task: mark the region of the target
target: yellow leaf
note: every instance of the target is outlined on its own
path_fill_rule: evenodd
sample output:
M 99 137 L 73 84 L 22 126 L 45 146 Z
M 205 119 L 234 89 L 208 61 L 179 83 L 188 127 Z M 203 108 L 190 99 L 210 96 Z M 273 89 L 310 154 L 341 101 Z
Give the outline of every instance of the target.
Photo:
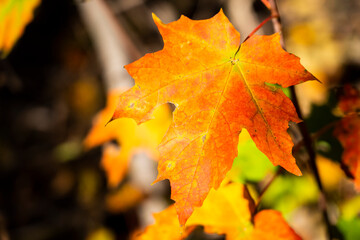
M 26 25 L 33 19 L 33 12 L 36 7 L 40 4 L 41 0 L 1 0 L 0 3 L 0 52 L 2 52 L 1 57 L 4 58 L 10 51 L 18 39 L 22 34 L 24 30 Z
M 254 218 L 254 226 L 251 221 L 251 214 L 254 210 L 253 202 L 243 185 L 238 183 L 223 184 L 216 190 L 212 189 L 201 207 L 195 209 L 193 213 L 183 228 L 179 224 L 175 204 L 161 212 L 154 215 L 155 219 L 155 224 L 147 227 L 143 233 L 137 233 L 132 240 L 163 239 L 171 239 L 178 240 L 186 238 L 195 227 L 201 225 L 207 233 L 226 234 L 226 240 L 271 240 L 275 239 L 288 240 L 297 240 L 301 239 L 289 226 L 279 212 L 272 210 L 264 210 L 256 214 Z
M 138 126 L 133 119 L 117 119 L 108 123 L 116 107 L 120 91 L 113 91 L 108 94 L 108 102 L 106 108 L 99 113 L 96 117 L 92 128 L 84 141 L 85 148 L 91 148 L 109 141 L 116 139 L 121 148 L 117 148 L 113 146 L 108 146 L 104 149 L 102 161 L 102 165 L 107 174 L 109 186 L 114 187 L 121 181 L 126 174 L 129 162 L 134 154 L 140 151 L 144 151 L 153 159 L 157 159 L 157 153 L 156 149 L 169 127 L 172 119 L 170 107 L 166 104 L 161 106 L 153 112 L 153 119 L 152 119 Z

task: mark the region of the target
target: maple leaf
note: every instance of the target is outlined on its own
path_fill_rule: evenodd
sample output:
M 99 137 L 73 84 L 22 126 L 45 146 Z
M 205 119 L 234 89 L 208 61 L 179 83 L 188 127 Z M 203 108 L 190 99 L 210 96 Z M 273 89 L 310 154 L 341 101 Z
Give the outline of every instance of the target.
M 189 228 L 184 230 L 180 225 L 178 220 L 175 206 L 172 205 L 160 212 L 153 215 L 155 220 L 154 224 L 147 227 L 144 231 L 140 231 L 136 232 L 132 235 L 131 240 L 143 240 L 164 239 L 180 240 L 186 238 L 193 228 Z
M 138 126 L 136 124 L 132 119 L 118 119 L 109 123 L 108 122 L 112 115 L 116 107 L 121 90 L 113 90 L 108 93 L 107 106 L 95 117 L 92 128 L 84 141 L 84 146 L 88 149 L 112 140 L 115 138 L 121 147 L 121 149 L 115 145 L 105 145 L 101 161 L 101 164 L 105 171 L 108 178 L 108 182 L 109 186 L 114 187 L 118 185 L 127 173 L 129 162 L 134 154 L 141 150 L 146 152 L 152 159 L 157 159 L 157 155 L 156 148 L 166 132 L 171 122 L 171 112 L 168 105 L 164 105 L 153 112 L 154 119 L 151 120 Z
M 195 227 L 200 225 L 204 227 L 204 231 L 207 233 L 225 234 L 227 240 L 240 240 L 279 239 L 283 240 L 288 239 L 296 240 L 301 239 L 286 222 L 279 212 L 272 210 L 264 210 L 256 214 L 254 218 L 254 225 L 251 221 L 251 216 L 254 210 L 253 201 L 242 184 L 235 183 L 223 185 L 218 189 L 212 189 L 201 207 L 195 209 L 193 214 L 186 223 L 185 228 L 181 228 L 178 221 L 174 205 L 155 215 L 155 224 L 147 227 L 143 233 L 137 235 L 137 240 L 154 239 L 184 239 L 191 231 Z
M 189 226 L 196 224 L 197 225 L 203 225 L 205 232 L 209 233 L 226 234 L 226 240 L 247 239 L 264 239 L 301 239 L 289 226 L 283 218 L 280 212 L 273 210 L 263 210 L 256 214 L 254 218 L 254 226 L 251 222 L 251 216 L 254 211 L 254 203 L 249 194 L 245 189 L 243 185 L 238 183 L 233 183 L 222 186 L 217 190 L 212 189 L 204 202 L 202 207 L 196 208 L 192 216 L 188 219 L 187 224 Z
M 5 57 L 10 51 L 17 40 L 20 37 L 24 30 L 26 25 L 32 20 L 33 16 L 33 12 L 36 7 L 40 4 L 41 0 L 2 0 L 0 3 L 0 52 L 2 52 L 1 57 Z
M 199 225 L 204 226 L 204 231 L 208 233 L 226 234 L 226 239 L 237 239 L 251 235 L 253 228 L 251 221 L 251 217 L 254 207 L 254 203 L 252 199 L 245 189 L 243 185 L 238 183 L 232 183 L 220 187 L 216 190 L 212 189 L 209 193 L 202 206 L 198 208 L 195 208 L 194 212 L 187 221 L 186 226 Z
M 344 96 L 340 97 L 339 108 L 344 112 L 345 116 L 337 125 L 334 131 L 334 135 L 337 137 L 344 148 L 342 159 L 343 164 L 348 167 L 349 172 L 353 175 L 356 188 L 360 192 L 360 119 L 359 115 L 360 107 L 360 95 L 358 90 L 354 88 L 347 84 L 344 88 Z
M 111 117 L 113 113 L 116 108 L 118 102 L 118 98 L 123 91 L 119 90 L 112 90 L 107 93 L 107 98 L 106 107 L 102 110 L 95 116 L 93 120 L 92 127 L 90 130 L 83 143 L 86 149 L 89 149 L 100 145 L 104 143 L 112 140 L 116 138 L 116 131 L 111 127 L 105 127 Z
M 287 130 L 289 121 L 300 122 L 292 102 L 282 92 L 267 84 L 277 84 L 286 87 L 316 78 L 300 64 L 299 58 L 284 51 L 279 44 L 279 34 L 268 36 L 253 36 L 243 43 L 239 50 L 240 36 L 221 10 L 216 16 L 206 20 L 194 21 L 183 16 L 177 21 L 165 25 L 153 14 L 154 20 L 163 38 L 164 48 L 158 52 L 149 54 L 125 67 L 136 83 L 133 88 L 121 95 L 119 104 L 112 118 L 129 117 L 140 123 L 149 119 L 152 111 L 159 105 L 170 102 L 176 106 L 173 116 L 173 122 L 159 148 L 160 155 L 158 180 L 169 179 L 180 222 L 184 224 L 193 211 L 194 206 L 200 206 L 212 187 L 217 188 L 231 167 L 237 151 L 238 136 L 242 128 L 246 128 L 257 146 L 270 160 L 275 165 L 279 165 L 295 175 L 302 175 L 291 153 L 293 144 Z
M 280 240 L 301 240 L 301 237 L 290 227 L 282 216 L 280 212 L 273 210 L 264 210 L 255 215 L 254 220 L 254 231 L 252 232 L 251 239 L 271 240 L 275 239 Z

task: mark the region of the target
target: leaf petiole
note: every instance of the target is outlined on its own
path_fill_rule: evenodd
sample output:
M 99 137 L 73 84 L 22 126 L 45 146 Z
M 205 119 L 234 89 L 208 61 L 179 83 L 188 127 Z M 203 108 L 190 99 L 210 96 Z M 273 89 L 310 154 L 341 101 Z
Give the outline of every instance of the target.
M 245 39 L 242 43 L 240 43 L 238 48 L 234 55 L 234 59 L 235 57 L 239 51 L 241 47 L 241 44 L 248 40 L 251 36 L 252 36 L 265 24 L 271 19 L 275 17 L 278 17 L 276 16 L 270 16 L 268 17 L 259 24 Z

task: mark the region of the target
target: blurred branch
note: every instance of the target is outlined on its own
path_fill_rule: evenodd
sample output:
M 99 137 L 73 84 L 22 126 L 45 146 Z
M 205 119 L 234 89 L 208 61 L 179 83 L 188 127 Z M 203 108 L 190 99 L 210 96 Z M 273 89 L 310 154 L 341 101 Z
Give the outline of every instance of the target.
M 104 74 L 105 81 L 107 85 L 107 89 L 124 88 L 128 88 L 133 85 L 133 81 L 127 73 L 123 66 L 129 63 L 129 59 L 135 59 L 140 57 L 140 54 L 136 47 L 126 33 L 121 24 L 119 24 L 106 4 L 101 0 L 93 0 L 77 4 L 78 5 L 81 15 L 86 26 L 90 33 L 95 46 L 95 49 L 100 59 Z
M 133 43 L 121 24 L 120 24 L 104 1 L 100 0 L 92 0 L 77 4 L 81 15 L 94 43 L 96 52 L 100 59 L 107 90 L 117 89 L 121 89 L 125 90 L 133 86 L 133 81 L 126 71 L 123 66 L 129 63 L 129 59 L 133 60 L 139 58 L 140 54 L 137 47 Z M 151 213 L 163 210 L 167 206 L 161 197 L 164 191 L 164 185 L 158 183 L 154 188 L 150 185 L 155 179 L 157 174 L 156 169 L 156 163 L 150 159 L 145 155 L 137 155 L 130 163 L 128 174 L 130 183 L 140 188 L 145 193 L 150 196 L 140 204 L 138 214 L 141 227 L 145 227 L 154 221 Z
M 270 181 L 269 179 L 266 184 L 263 188 L 259 194 L 259 195 L 256 202 L 256 207 L 255 205 L 256 212 L 259 211 L 260 204 L 261 200 L 263 197 L 263 196 L 274 181 L 275 180 L 277 176 L 279 176 L 282 170 L 283 169 L 279 167 L 276 172 L 277 173 L 275 173 L 270 177 Z
M 304 144 L 309 156 L 309 163 L 313 171 L 314 176 L 318 187 L 320 192 L 319 203 L 321 209 L 323 213 L 323 217 L 327 228 L 328 236 L 331 240 L 333 237 L 333 233 L 328 214 L 327 209 L 327 202 L 323 186 L 320 177 L 317 165 L 315 160 L 316 154 L 313 146 L 313 142 L 309 132 L 305 123 L 306 122 L 300 122 L 298 125 L 303 136 Z M 282 32 L 282 27 L 278 10 L 276 0 L 269 0 L 271 8 L 270 7 L 271 15 L 275 17 L 271 19 L 274 27 L 274 31 L 280 33 L 280 42 L 283 49 L 286 49 Z M 298 114 L 299 118 L 302 119 L 302 115 L 297 98 L 294 86 L 290 87 L 293 102 Z

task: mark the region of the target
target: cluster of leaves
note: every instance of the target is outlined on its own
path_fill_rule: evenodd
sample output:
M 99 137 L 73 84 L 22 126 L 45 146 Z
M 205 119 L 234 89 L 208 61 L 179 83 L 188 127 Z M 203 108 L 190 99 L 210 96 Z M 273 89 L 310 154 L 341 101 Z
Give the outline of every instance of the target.
M 255 230 L 249 235 L 243 226 L 236 226 L 237 232 L 228 224 L 223 225 L 224 229 L 214 224 L 225 223 L 214 212 L 214 205 L 203 203 L 206 198 L 208 202 L 226 200 L 222 188 L 218 189 L 219 200 L 212 200 L 211 189 L 218 188 L 231 168 L 237 152 L 239 134 L 243 128 L 247 130 L 258 148 L 263 152 L 274 165 L 279 165 L 295 175 L 302 175 L 291 152 L 293 144 L 287 132 L 289 121 L 299 122 L 294 106 L 281 90 L 270 84 L 276 84 L 286 87 L 316 78 L 302 67 L 298 58 L 284 51 L 279 42 L 280 38 L 279 34 L 268 36 L 253 36 L 239 46 L 240 36 L 221 10 L 216 16 L 208 20 L 194 21 L 182 16 L 178 21 L 165 25 L 154 15 L 154 20 L 164 40 L 164 48 L 159 52 L 148 54 L 139 60 L 125 67 L 135 80 L 136 86 L 121 95 L 119 104 L 112 119 L 127 117 L 133 118 L 139 123 L 149 120 L 154 109 L 169 102 L 176 106 L 171 124 L 159 147 L 160 157 L 157 180 L 170 179 L 172 198 L 175 202 L 174 206 L 164 211 L 174 215 L 175 208 L 182 226 L 201 225 L 205 226 L 205 231 L 212 233 L 227 234 L 230 239 L 237 239 L 242 236 L 256 239 L 259 231 L 263 231 L 260 217 L 255 216 Z M 233 223 L 249 225 L 252 213 L 247 207 L 247 214 L 236 214 L 240 219 L 234 219 Z M 237 206 L 227 211 L 220 207 L 218 212 L 225 215 L 221 218 L 230 218 L 227 213 L 240 211 L 237 204 L 224 203 L 217 206 Z M 272 218 L 278 217 L 278 213 L 270 211 L 258 216 L 265 215 Z M 297 234 L 285 234 L 284 239 L 297 239 Z M 231 184 L 224 189 L 232 188 L 241 189 L 241 185 Z M 241 201 L 241 193 L 234 198 Z M 218 220 L 207 222 L 210 218 Z
M 156 223 L 148 228 L 142 233 L 138 235 L 134 235 L 133 239 L 143 240 L 150 239 L 155 239 L 160 236 L 163 239 L 182 239 L 190 234 L 194 226 L 199 225 L 204 226 L 204 231 L 207 233 L 225 234 L 229 240 L 236 239 L 301 239 L 288 225 L 279 212 L 274 210 L 264 210 L 259 212 L 254 216 L 255 211 L 254 204 L 249 194 L 242 184 L 233 183 L 224 184 L 216 190 L 214 188 L 210 191 L 201 208 L 197 208 L 188 220 L 185 227 L 181 227 L 177 218 L 176 210 L 174 205 L 155 215 Z
M 195 21 L 182 16 L 179 20 L 165 25 L 153 14 L 154 20 L 163 38 L 164 48 L 160 51 L 148 55 L 124 67 L 135 80 L 135 86 L 126 92 L 116 91 L 109 93 L 107 106 L 96 118 L 92 129 L 84 142 L 85 148 L 91 148 L 113 140 L 117 141 L 121 148 L 112 144 L 105 145 L 101 164 L 107 173 L 109 187 L 116 187 L 123 179 L 127 172 L 129 161 L 140 149 L 147 149 L 152 159 L 159 159 L 157 182 L 169 178 L 174 205 L 155 215 L 155 224 L 133 235 L 133 239 L 184 239 L 198 226 L 203 226 L 206 233 L 225 234 L 228 239 L 301 239 L 286 222 L 278 210 L 258 210 L 244 182 L 261 180 L 269 172 L 275 172 L 275 166 L 280 166 L 298 177 L 302 174 L 292 154 L 293 142 L 287 131 L 291 122 L 301 122 L 291 101 L 276 84 L 284 88 L 308 81 L 317 79 L 301 65 L 299 58 L 285 51 L 280 44 L 280 34 L 265 36 L 251 36 L 240 44 L 240 36 L 221 10 L 217 15 L 207 20 Z M 360 94 L 356 88 L 346 86 L 338 106 L 343 118 L 337 122 L 333 133 L 343 146 L 342 164 L 348 176 L 353 179 L 356 188 L 360 191 Z M 0 49 L 3 57 L 8 54 L 32 17 L 32 13 L 41 0 L 17 1 L 0 1 Z M 360 226 L 352 214 L 345 214 L 338 227 Z M 273 182 L 273 189 L 278 184 L 294 189 L 296 184 L 284 176 Z M 309 187 L 311 193 L 307 196 L 299 196 L 297 200 L 302 201 L 301 197 L 314 200 L 316 189 Z M 261 200 L 265 202 L 284 194 L 280 190 Z M 344 211 L 359 202 L 357 198 L 344 205 Z M 118 195 L 109 200 L 109 204 L 117 207 Z M 310 186 L 315 186 L 307 175 L 301 179 Z M 250 152 L 255 160 L 249 161 L 244 160 Z M 283 203 L 279 202 L 275 209 L 284 209 Z M 176 106 L 173 114 L 167 102 Z M 267 0 L 262 0 L 266 7 L 272 8 Z M 349 232 L 350 238 L 358 233 Z
M 239 45 L 240 35 L 221 11 L 211 19 L 194 21 L 182 16 L 179 20 L 165 25 L 153 14 L 154 20 L 163 38 L 164 47 L 161 51 L 149 54 L 125 67 L 129 73 L 135 80 L 135 86 L 120 95 L 120 101 L 117 108 L 114 100 L 109 100 L 110 104 L 102 113 L 85 143 L 88 148 L 114 138 L 122 145 L 121 153 L 107 147 L 104 152 L 103 165 L 109 176 L 109 185 L 114 186 L 122 180 L 134 147 L 142 146 L 153 149 L 159 144 L 158 181 L 169 178 L 172 192 L 171 197 L 176 203 L 162 212 L 155 215 L 156 223 L 148 227 L 144 232 L 135 234 L 133 239 L 152 239 L 156 236 L 164 238 L 181 239 L 187 237 L 196 226 L 203 226 L 206 233 L 226 234 L 227 239 L 296 239 L 300 238 L 287 224 L 278 211 L 270 210 L 257 212 L 254 206 L 254 201 L 244 186 L 240 182 L 253 178 L 260 180 L 271 167 L 266 167 L 254 174 L 237 174 L 247 168 L 259 168 L 253 162 L 233 161 L 236 156 L 245 158 L 243 149 L 250 150 L 253 143 L 259 151 L 258 159 L 269 159 L 274 166 L 279 165 L 291 173 L 300 176 L 301 172 L 292 155 L 293 142 L 287 132 L 289 122 L 300 122 L 292 102 L 276 84 L 284 88 L 316 78 L 301 65 L 299 58 L 283 50 L 280 44 L 280 35 L 277 33 L 270 36 L 252 36 Z M 359 97 L 357 90 L 349 87 L 339 106 L 346 116 L 338 124 L 334 133 L 345 147 L 344 162 L 355 179 L 356 184 L 359 188 L 359 119 L 358 115 Z M 152 129 L 146 125 L 151 123 L 159 124 L 155 144 L 145 145 L 146 140 L 137 140 L 127 141 L 129 136 L 141 139 L 144 134 L 152 138 L 141 128 Z M 154 113 L 169 102 L 175 105 L 172 119 L 166 114 L 159 118 Z M 115 108 L 115 112 L 106 130 L 102 128 Z M 136 126 L 135 122 L 126 118 L 133 118 L 141 126 Z
M 133 88 L 123 94 L 113 118 L 130 117 L 140 123 L 149 119 L 153 109 L 170 101 L 176 106 L 173 116 L 173 121 L 159 148 L 160 156 L 158 181 L 165 179 L 170 179 L 172 194 L 181 224 L 185 223 L 196 207 L 201 206 L 211 188 L 218 188 L 227 173 L 231 168 L 237 153 L 238 136 L 242 128 L 246 128 L 256 145 L 269 159 L 275 165 L 279 165 L 297 175 L 302 175 L 291 152 L 293 144 L 287 132 L 289 121 L 299 122 L 294 106 L 282 91 L 265 83 L 276 84 L 286 87 L 315 78 L 300 65 L 299 58 L 284 51 L 279 44 L 279 34 L 268 36 L 253 36 L 239 46 L 240 38 L 239 34 L 221 11 L 210 20 L 194 21 L 182 16 L 178 21 L 165 25 L 154 15 L 154 19 L 164 40 L 164 49 L 156 53 L 150 54 L 125 67 L 137 83 Z
M 107 144 L 103 150 L 102 165 L 108 177 L 108 183 L 110 187 L 117 186 L 123 179 L 128 170 L 129 160 L 138 152 L 145 149 L 150 157 L 157 160 L 156 152 L 155 150 L 157 146 L 166 132 L 171 122 L 171 112 L 168 105 L 164 105 L 157 109 L 153 114 L 154 119 L 142 124 L 139 127 L 132 119 L 118 119 L 108 123 L 116 107 L 121 90 L 115 90 L 108 93 L 107 105 L 105 109 L 100 112 L 95 118 L 93 123 L 93 127 L 84 141 L 84 144 L 87 149 L 103 144 L 112 140 L 116 140 L 121 147 L 121 149 L 115 145 Z

